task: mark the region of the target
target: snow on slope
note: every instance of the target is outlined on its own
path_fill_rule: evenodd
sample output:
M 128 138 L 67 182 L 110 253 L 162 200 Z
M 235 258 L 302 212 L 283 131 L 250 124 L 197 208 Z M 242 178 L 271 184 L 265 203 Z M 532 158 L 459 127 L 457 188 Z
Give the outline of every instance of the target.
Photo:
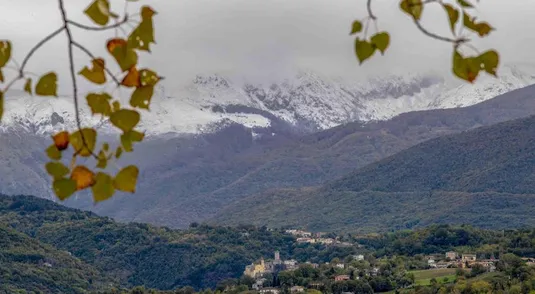
M 145 112 L 140 129 L 147 130 L 148 134 L 209 132 L 220 123 L 235 122 L 251 128 L 257 127 L 268 128 L 275 118 L 297 125 L 303 122 L 314 125 L 318 129 L 324 129 L 355 120 L 379 120 L 388 119 L 401 113 L 418 110 L 469 106 L 489 99 L 509 91 L 535 83 L 535 66 L 525 65 L 507 65 L 501 67 L 499 79 L 493 78 L 483 73 L 474 85 L 455 80 L 449 81 L 435 75 L 415 75 L 393 76 L 371 79 L 365 82 L 349 82 L 338 79 L 328 79 L 309 72 L 298 73 L 293 79 L 287 79 L 282 82 L 263 84 L 236 83 L 217 75 L 207 76 L 198 76 L 188 87 L 169 96 L 165 95 L 163 87 L 158 90 L 151 104 L 151 112 Z M 75 125 L 72 100 L 65 98 L 28 97 L 20 93 L 7 93 L 5 106 L 6 110 L 0 128 L 21 128 L 39 134 L 45 134 L 64 129 L 73 129 Z M 83 107 L 82 116 L 84 124 L 95 125 L 104 130 L 112 131 L 108 124 L 97 117 L 91 117 L 89 110 Z

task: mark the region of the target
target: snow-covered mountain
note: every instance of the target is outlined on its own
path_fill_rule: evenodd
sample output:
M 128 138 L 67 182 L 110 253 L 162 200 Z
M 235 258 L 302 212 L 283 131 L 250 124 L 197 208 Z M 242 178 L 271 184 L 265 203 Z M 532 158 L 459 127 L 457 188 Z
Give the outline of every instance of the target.
M 330 128 L 351 121 L 386 120 L 401 113 L 419 110 L 461 107 L 475 104 L 515 89 L 535 83 L 535 66 L 525 65 L 503 65 L 500 70 L 498 79 L 483 73 L 474 85 L 456 81 L 449 81 L 436 75 L 417 75 L 391 76 L 370 79 L 365 82 L 353 82 L 345 80 L 325 78 L 310 72 L 300 72 L 293 78 L 277 83 L 256 84 L 243 82 L 234 82 L 219 75 L 205 76 L 197 76 L 190 85 L 179 91 L 172 93 L 166 93 L 163 85 L 158 90 L 151 104 L 151 111 L 145 113 L 140 128 L 145 129 L 149 135 L 172 133 L 194 133 L 209 132 L 226 123 L 237 123 L 252 128 L 268 128 L 275 122 L 282 122 L 310 130 Z M 55 98 L 29 97 L 20 93 L 15 92 L 6 94 L 5 112 L 0 129 L 22 128 L 33 133 L 46 134 L 63 129 L 73 129 L 75 125 L 72 100 L 68 98 Z M 82 108 L 82 118 L 85 124 L 98 126 L 104 130 L 112 130 L 106 122 L 97 117 L 91 117 L 90 112 L 87 108 Z

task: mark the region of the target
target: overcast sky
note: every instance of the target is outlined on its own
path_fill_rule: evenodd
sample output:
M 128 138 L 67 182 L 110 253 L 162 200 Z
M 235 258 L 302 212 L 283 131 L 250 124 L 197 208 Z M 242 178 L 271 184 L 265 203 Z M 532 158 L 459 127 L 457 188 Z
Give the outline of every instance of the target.
M 136 12 L 141 4 L 151 4 L 159 13 L 155 19 L 157 45 L 153 46 L 153 56 L 143 56 L 144 63 L 154 67 L 166 77 L 166 86 L 172 87 L 190 80 L 197 73 L 218 73 L 248 76 L 255 79 L 266 80 L 285 76 L 297 69 L 309 69 L 328 76 L 362 77 L 405 71 L 419 72 L 448 70 L 450 66 L 451 45 L 422 36 L 407 16 L 398 11 L 398 0 L 374 0 L 373 8 L 379 20 L 379 30 L 388 30 L 392 37 L 391 48 L 384 57 L 377 56 L 359 67 L 353 52 L 353 38 L 348 35 L 351 22 L 366 16 L 365 0 L 141 0 L 137 3 L 130 4 L 129 10 Z M 482 19 L 488 21 L 498 29 L 484 42 L 475 43 L 482 52 L 492 46 L 501 52 L 504 63 L 518 62 L 526 59 L 535 62 L 535 0 L 481 0 L 477 14 Z M 27 50 L 44 35 L 61 26 L 56 0 L 0 0 L 0 39 L 9 39 L 13 41 L 16 59 L 20 62 Z M 66 63 L 57 61 L 65 58 L 66 49 L 65 38 L 61 37 L 48 44 L 31 63 L 29 69 L 39 74 L 50 68 L 65 73 Z M 428 11 L 424 12 L 424 24 L 436 33 L 448 35 L 449 31 L 444 11 L 440 8 L 429 5 Z M 104 34 L 77 31 L 75 37 L 97 53 L 104 47 L 106 36 L 114 36 L 113 30 Z M 85 24 L 91 23 L 82 12 L 91 0 L 67 0 L 69 17 Z M 115 11 L 122 12 L 124 0 L 111 0 Z M 79 52 L 78 67 L 83 66 L 88 60 Z M 98 38 L 103 41 L 95 43 Z

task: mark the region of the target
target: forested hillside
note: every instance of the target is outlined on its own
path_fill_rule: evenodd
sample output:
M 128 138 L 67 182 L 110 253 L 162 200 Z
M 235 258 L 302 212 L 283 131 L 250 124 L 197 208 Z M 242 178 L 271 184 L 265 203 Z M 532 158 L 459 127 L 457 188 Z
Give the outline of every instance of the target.
M 216 217 L 214 221 L 232 224 L 242 223 L 247 215 L 252 216 L 248 220 L 257 225 L 280 225 L 284 223 L 291 225 L 302 225 L 312 229 L 327 230 L 343 229 L 369 232 L 423 226 L 435 223 L 472 224 L 488 228 L 501 228 L 531 226 L 535 224 L 535 117 L 529 117 L 427 141 L 317 188 L 289 189 L 272 190 L 235 203 Z
M 0 196 L 0 224 L 14 237 L 7 239 L 7 249 L 1 248 L 2 258 L 9 261 L 7 268 L 13 271 L 22 266 L 27 267 L 31 277 L 40 276 L 34 280 L 35 288 L 47 287 L 48 275 L 67 267 L 65 274 L 59 277 L 58 287 L 66 283 L 74 294 L 79 287 L 90 289 L 88 284 L 83 287 L 76 283 L 91 280 L 87 277 L 94 274 L 93 283 L 97 283 L 104 276 L 118 286 L 129 287 L 144 285 L 149 288 L 166 289 L 188 286 L 198 288 L 213 287 L 221 280 L 240 277 L 246 265 L 262 257 L 272 257 L 274 250 L 279 250 L 282 257 L 319 262 L 329 261 L 333 258 L 346 256 L 354 252 L 355 248 L 313 246 L 295 243 L 295 238 L 280 231 L 269 231 L 265 228 L 245 227 L 231 228 L 196 225 L 187 230 L 181 231 L 155 227 L 144 224 L 120 224 L 108 218 L 99 217 L 92 213 L 67 208 L 39 198 L 28 196 Z M 10 273 L 5 277 L 10 277 L 6 285 L 15 289 L 21 289 L 18 276 L 23 274 Z M 44 269 L 42 264 L 51 259 L 54 267 Z M 80 277 L 69 282 L 72 274 L 76 274 Z M 11 254 L 15 251 L 21 252 L 21 256 Z M 52 273 L 44 275 L 39 274 L 40 271 Z M 34 243 L 37 248 L 27 247 Z M 73 257 L 69 257 L 66 251 L 70 252 Z

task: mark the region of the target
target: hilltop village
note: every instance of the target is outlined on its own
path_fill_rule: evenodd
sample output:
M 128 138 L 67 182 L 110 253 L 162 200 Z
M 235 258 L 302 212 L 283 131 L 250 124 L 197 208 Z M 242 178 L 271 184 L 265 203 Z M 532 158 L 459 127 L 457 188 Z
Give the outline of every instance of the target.
M 365 250 L 362 250 L 362 254 L 352 254 L 343 259 L 336 258 L 331 261 L 320 264 L 307 261 L 300 263 L 294 259 L 282 259 L 279 251 L 275 251 L 271 259 L 261 258 L 255 262 L 245 267 L 243 275 L 253 280 L 250 288 L 261 293 L 295 293 L 313 290 L 321 290 L 334 285 L 343 284 L 349 289 L 365 280 L 372 283 L 376 280 L 395 279 L 396 284 L 406 287 L 413 285 L 417 278 L 413 272 L 404 269 L 398 270 L 399 266 L 397 257 L 377 259 L 370 255 L 365 255 Z M 478 258 L 476 254 L 449 251 L 444 253 L 438 253 L 421 256 L 418 260 L 406 260 L 405 263 L 412 263 L 415 268 L 423 272 L 434 273 L 449 273 L 444 276 L 444 280 L 453 279 L 452 275 L 466 275 L 486 273 L 491 273 L 496 271 L 499 260 L 493 256 L 489 258 Z M 292 229 L 284 232 L 295 237 L 297 243 L 322 244 L 328 246 L 350 246 L 357 245 L 347 242 L 342 242 L 335 238 L 324 237 L 322 233 L 313 233 L 305 231 Z M 535 260 L 525 259 L 528 265 L 534 265 Z M 366 292 L 358 292 L 344 291 L 340 293 L 368 293 Z M 377 286 L 373 288 L 377 292 Z

